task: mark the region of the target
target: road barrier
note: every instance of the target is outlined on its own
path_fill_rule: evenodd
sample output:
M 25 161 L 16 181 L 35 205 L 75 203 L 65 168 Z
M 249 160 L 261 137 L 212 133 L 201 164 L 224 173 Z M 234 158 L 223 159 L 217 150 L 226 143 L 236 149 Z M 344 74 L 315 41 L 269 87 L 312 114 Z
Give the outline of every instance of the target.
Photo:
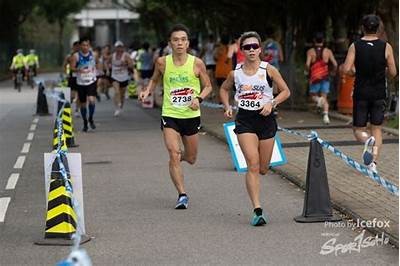
M 304 134 L 300 132 L 280 127 L 278 127 L 278 130 L 291 134 L 302 137 L 310 141 L 314 139 L 323 147 L 330 151 L 336 156 L 342 159 L 346 164 L 360 173 L 370 178 L 380 185 L 389 192 L 395 196 L 399 196 L 399 189 L 396 185 L 391 182 L 386 180 L 380 176 L 377 172 L 373 172 L 365 166 L 360 164 L 350 157 L 343 153 L 343 152 L 336 148 L 328 142 L 318 137 L 317 131 L 313 131 L 309 134 Z M 218 109 L 219 108 L 223 108 L 223 105 L 209 102 L 203 101 L 202 106 Z
M 91 240 L 91 238 L 84 234 L 82 229 L 83 213 L 78 201 L 74 195 L 73 185 L 72 183 L 70 169 L 67 158 L 67 149 L 65 143 L 65 137 L 63 131 L 63 122 L 62 117 L 67 101 L 55 93 L 47 96 L 56 98 L 60 104 L 55 123 L 56 140 L 56 146 L 53 146 L 55 155 L 54 161 L 52 164 L 50 183 L 49 187 L 45 234 L 44 238 L 34 243 L 38 245 L 72 245 L 73 247 L 70 257 L 74 254 L 82 254 L 86 252 L 79 248 L 80 245 Z
M 39 82 L 38 85 L 37 103 L 36 110 L 36 114 L 39 115 L 43 116 L 44 115 L 49 115 L 49 111 L 46 97 L 45 92 L 45 88 L 43 84 L 43 82 Z

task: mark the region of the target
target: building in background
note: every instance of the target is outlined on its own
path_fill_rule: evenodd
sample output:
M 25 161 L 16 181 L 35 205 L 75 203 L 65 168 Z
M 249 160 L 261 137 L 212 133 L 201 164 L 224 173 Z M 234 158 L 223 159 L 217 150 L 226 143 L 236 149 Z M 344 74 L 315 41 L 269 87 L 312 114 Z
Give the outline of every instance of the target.
M 90 38 L 94 46 L 103 46 L 107 44 L 113 44 L 116 40 L 120 40 L 128 46 L 132 44 L 140 29 L 138 24 L 139 14 L 131 11 L 125 7 L 125 0 L 91 0 L 79 13 L 72 15 L 77 27 L 71 39 L 71 43 L 83 36 L 86 36 Z

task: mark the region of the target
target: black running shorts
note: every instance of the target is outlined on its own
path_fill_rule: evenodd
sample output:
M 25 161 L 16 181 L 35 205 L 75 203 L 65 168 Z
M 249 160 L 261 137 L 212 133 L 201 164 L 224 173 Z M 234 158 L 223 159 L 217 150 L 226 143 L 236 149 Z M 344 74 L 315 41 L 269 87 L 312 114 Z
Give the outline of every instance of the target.
M 78 94 L 79 100 L 82 104 L 83 103 L 87 102 L 87 97 L 90 96 L 96 96 L 97 94 L 97 89 L 96 82 L 93 83 L 89 85 L 77 85 Z
M 124 81 L 120 81 L 113 79 L 112 78 L 112 82 L 116 82 L 120 84 L 119 85 L 120 88 L 124 88 L 128 86 L 129 82 L 129 80 Z
M 198 133 L 200 129 L 201 125 L 200 117 L 190 118 L 184 119 L 162 116 L 161 121 L 161 131 L 165 128 L 171 128 L 178 132 L 181 136 L 190 136 Z
M 386 103 L 384 99 L 379 100 L 375 100 L 371 101 L 363 100 L 353 100 L 353 127 L 366 127 L 368 120 L 372 125 L 376 125 L 378 126 L 383 124 L 384 118 L 384 114 L 386 107 Z
M 140 75 L 141 79 L 150 79 L 152 77 L 153 71 L 154 70 L 140 70 Z
M 235 127 L 234 132 L 237 134 L 248 133 L 252 133 L 256 134 L 259 140 L 263 140 L 268 139 L 275 137 L 277 129 L 277 124 L 274 115 L 271 113 L 270 115 L 266 116 L 259 114 L 260 110 L 254 111 L 245 110 L 239 108 L 239 110 L 235 120 Z

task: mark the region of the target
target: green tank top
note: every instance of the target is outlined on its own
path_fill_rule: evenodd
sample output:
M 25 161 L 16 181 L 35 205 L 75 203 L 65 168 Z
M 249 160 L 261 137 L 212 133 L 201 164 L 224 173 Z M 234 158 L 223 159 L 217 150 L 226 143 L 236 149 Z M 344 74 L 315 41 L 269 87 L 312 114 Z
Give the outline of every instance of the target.
M 194 67 L 195 57 L 189 54 L 185 64 L 181 66 L 175 66 L 173 62 L 172 55 L 168 55 L 166 58 L 166 63 L 165 72 L 163 76 L 163 82 L 164 90 L 162 112 L 162 116 L 185 119 L 186 118 L 192 118 L 200 116 L 200 109 L 195 111 L 189 108 L 193 100 L 200 94 L 201 90 L 200 82 L 199 78 L 195 76 L 193 69 Z

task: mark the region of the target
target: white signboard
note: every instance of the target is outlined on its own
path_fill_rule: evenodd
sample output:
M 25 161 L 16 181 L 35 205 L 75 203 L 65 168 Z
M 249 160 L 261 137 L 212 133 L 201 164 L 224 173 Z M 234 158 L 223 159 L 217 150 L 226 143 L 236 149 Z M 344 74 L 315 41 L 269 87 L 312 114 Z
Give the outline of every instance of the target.
M 235 122 L 231 122 L 223 124 L 224 128 L 225 135 L 230 149 L 231 154 L 235 169 L 239 172 L 247 172 L 247 165 L 243 154 L 239 145 L 237 137 L 233 130 L 234 130 L 235 126 Z M 282 148 L 280 139 L 277 133 L 275 136 L 275 141 L 272 155 L 270 163 L 270 166 L 277 166 L 282 165 L 288 163 L 284 152 Z
M 70 87 L 56 87 L 53 89 L 55 94 L 62 93 L 64 94 L 65 100 L 70 101 L 71 99 L 71 91 Z M 53 116 L 55 117 L 57 116 L 58 100 L 56 98 L 52 98 L 53 106 Z
M 84 210 L 83 199 L 82 172 L 81 155 L 80 153 L 68 153 L 67 158 L 69 169 L 71 177 L 71 181 L 73 188 L 73 197 L 77 200 L 79 207 L 74 209 L 76 214 L 80 216 L 80 225 L 82 230 L 82 234 L 86 234 L 85 233 Z M 50 183 L 50 177 L 53 163 L 56 158 L 56 153 L 44 153 L 44 160 L 45 180 L 46 202 L 47 203 L 48 196 Z

